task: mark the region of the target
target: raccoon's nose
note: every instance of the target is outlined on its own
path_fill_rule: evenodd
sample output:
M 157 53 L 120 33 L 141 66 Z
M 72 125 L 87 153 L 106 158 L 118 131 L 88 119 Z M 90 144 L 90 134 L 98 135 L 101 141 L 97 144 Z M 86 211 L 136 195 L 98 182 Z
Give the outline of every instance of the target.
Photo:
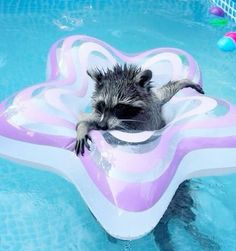
M 99 125 L 100 129 L 103 130 L 108 130 L 108 125 L 106 121 L 102 121 Z
M 101 126 L 100 124 L 100 129 L 103 130 L 108 130 L 108 125 L 106 124 L 102 124 Z

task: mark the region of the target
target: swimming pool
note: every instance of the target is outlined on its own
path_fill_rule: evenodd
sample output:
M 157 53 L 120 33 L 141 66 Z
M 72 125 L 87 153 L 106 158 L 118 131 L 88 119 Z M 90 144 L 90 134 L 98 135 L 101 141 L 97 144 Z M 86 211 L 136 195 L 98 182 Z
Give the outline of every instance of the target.
M 227 54 L 217 50 L 216 41 L 227 31 L 233 29 L 233 24 L 226 27 L 217 28 L 209 25 L 209 17 L 207 11 L 209 5 L 203 1 L 129 1 L 103 1 L 37 1 L 14 1 L 0 4 L 0 17 L 2 37 L 0 41 L 0 75 L 1 99 L 27 86 L 43 81 L 45 77 L 45 68 L 48 49 L 53 42 L 62 37 L 80 33 L 98 37 L 123 51 L 132 52 L 163 46 L 177 47 L 186 50 L 196 58 L 202 69 L 206 94 L 227 99 L 235 104 L 235 54 Z M 158 250 L 155 244 L 153 234 L 132 242 L 109 239 L 105 233 L 92 216 L 73 186 L 61 178 L 53 174 L 32 169 L 1 159 L 0 216 L 0 250 L 130 250 Z M 234 189 L 235 175 L 224 177 L 199 179 L 193 180 L 193 192 L 197 206 L 196 210 L 197 218 L 196 225 L 202 233 L 218 242 L 223 250 L 233 250 L 236 245 L 234 237 L 235 226 L 235 194 Z M 170 223 L 172 236 L 177 250 L 187 250 L 191 244 L 191 250 L 201 250 L 199 243 L 183 229 L 183 223 L 174 218 Z

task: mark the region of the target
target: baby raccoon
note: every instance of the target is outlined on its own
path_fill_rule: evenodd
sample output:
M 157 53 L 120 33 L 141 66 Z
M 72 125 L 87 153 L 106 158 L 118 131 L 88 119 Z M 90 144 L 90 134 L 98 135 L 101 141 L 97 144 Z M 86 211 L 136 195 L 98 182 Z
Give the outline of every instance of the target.
M 205 94 L 204 93 L 200 85 L 195 84 L 187 79 L 170 82 L 160 88 L 154 92 L 151 85 L 152 73 L 150 70 L 143 70 L 139 67 L 135 65 L 126 65 L 122 66 L 117 64 L 112 69 L 102 70 L 97 70 L 87 71 L 88 75 L 95 81 L 95 90 L 92 97 L 92 102 L 93 112 L 90 114 L 86 114 L 82 115 L 77 125 L 77 139 L 75 147 L 75 151 L 77 155 L 82 154 L 83 156 L 85 147 L 89 148 L 88 140 L 92 141 L 88 133 L 91 130 L 112 130 L 112 129 L 128 131 L 137 130 L 141 131 L 150 130 L 157 130 L 165 126 L 165 122 L 162 117 L 162 106 L 167 102 L 180 90 L 187 87 L 191 87 L 200 93 Z

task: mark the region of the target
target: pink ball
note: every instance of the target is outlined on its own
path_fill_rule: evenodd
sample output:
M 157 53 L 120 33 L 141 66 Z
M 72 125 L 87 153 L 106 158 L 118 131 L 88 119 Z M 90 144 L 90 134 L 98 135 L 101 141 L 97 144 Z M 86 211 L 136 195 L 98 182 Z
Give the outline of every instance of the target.
M 236 42 L 236 32 L 232 31 L 227 33 L 224 35 L 231 38 L 235 41 L 233 42 Z

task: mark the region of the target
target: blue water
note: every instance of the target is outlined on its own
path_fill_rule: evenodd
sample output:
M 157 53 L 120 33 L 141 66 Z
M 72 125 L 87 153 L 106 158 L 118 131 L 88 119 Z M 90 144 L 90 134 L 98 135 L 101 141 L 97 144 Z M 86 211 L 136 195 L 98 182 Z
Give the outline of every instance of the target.
M 5 1 L 1 0 L 0 5 L 0 100 L 23 88 L 45 80 L 47 53 L 52 43 L 58 39 L 73 34 L 85 34 L 97 37 L 126 52 L 137 52 L 156 47 L 167 46 L 176 47 L 186 50 L 195 57 L 202 69 L 205 91 L 208 95 L 226 99 L 236 104 L 236 53 L 224 53 L 217 48 L 216 43 L 226 32 L 236 28 L 233 23 L 223 27 L 214 27 L 209 24 L 211 18 L 208 13 L 210 3 L 205 0 L 148 0 L 112 0 L 86 0 L 82 1 L 70 0 L 45 0 L 34 1 L 21 0 Z M 62 178 L 50 173 L 33 169 L 4 159 L 0 159 L 0 251 L 60 251 L 113 250 L 117 251 L 146 250 L 159 250 L 152 233 L 139 240 L 133 241 L 121 241 L 109 238 L 90 213 L 77 191 L 73 186 Z M 196 207 L 194 211 L 197 216 L 195 225 L 201 233 L 218 243 L 223 251 L 236 251 L 236 194 L 235 190 L 236 174 L 222 177 L 212 177 L 192 180 L 192 192 Z M 169 225 L 171 236 L 176 250 L 211 250 L 205 243 L 205 249 L 199 243 L 198 236 L 192 236 L 184 227 L 184 223 L 177 219 L 172 219 Z

